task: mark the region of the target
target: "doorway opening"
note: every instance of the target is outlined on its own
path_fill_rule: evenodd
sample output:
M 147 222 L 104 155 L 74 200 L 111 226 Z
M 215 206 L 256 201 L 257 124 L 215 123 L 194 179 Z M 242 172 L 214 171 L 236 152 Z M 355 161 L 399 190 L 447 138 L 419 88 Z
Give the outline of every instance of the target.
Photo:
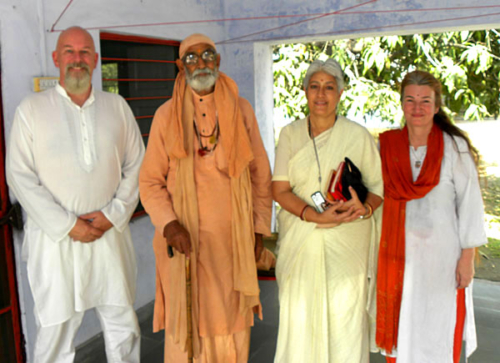
M 466 131 L 481 155 L 479 170 L 485 210 L 488 244 L 479 249 L 481 263 L 476 266 L 476 277 L 500 282 L 500 159 L 494 137 L 500 133 L 500 95 L 499 91 L 500 59 L 500 29 L 491 29 L 478 31 L 462 31 L 428 34 L 417 34 L 402 36 L 387 36 L 277 45 L 273 47 L 274 98 L 274 124 L 276 142 L 282 127 L 295 120 L 303 118 L 308 112 L 305 94 L 302 88 L 302 81 L 309 64 L 316 59 L 334 58 L 338 61 L 345 74 L 346 85 L 339 104 L 339 113 L 367 127 L 375 138 L 384 129 L 401 126 L 403 119 L 400 103 L 399 86 L 406 73 L 416 69 L 428 71 L 441 81 L 443 89 L 444 108 L 460 128 Z

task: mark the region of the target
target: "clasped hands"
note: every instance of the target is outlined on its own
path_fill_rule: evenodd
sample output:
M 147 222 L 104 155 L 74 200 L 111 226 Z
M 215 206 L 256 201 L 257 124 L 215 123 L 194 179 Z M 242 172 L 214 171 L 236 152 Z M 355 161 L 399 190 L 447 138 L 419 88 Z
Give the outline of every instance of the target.
M 189 232 L 180 224 L 178 220 L 174 220 L 166 225 L 164 228 L 163 235 L 166 239 L 168 245 L 172 246 L 175 250 L 181 253 L 186 255 L 187 258 L 190 258 L 191 248 L 191 244 Z M 262 235 L 258 233 L 255 233 L 255 244 L 254 251 L 255 255 L 255 259 L 257 262 L 261 255 L 263 250 L 263 246 Z
M 304 219 L 317 224 L 317 228 L 331 228 L 339 225 L 343 223 L 348 223 L 360 218 L 367 213 L 367 209 L 359 199 L 355 190 L 351 187 L 348 187 L 352 197 L 349 201 L 333 201 L 335 202 L 327 201 L 326 210 L 322 213 L 317 212 L 314 208 L 308 208 L 304 214 Z
M 101 211 L 97 211 L 82 215 L 78 217 L 76 223 L 69 233 L 69 236 L 75 241 L 83 242 L 84 243 L 93 242 L 101 237 L 108 230 L 113 226 L 111 222 L 107 218 Z

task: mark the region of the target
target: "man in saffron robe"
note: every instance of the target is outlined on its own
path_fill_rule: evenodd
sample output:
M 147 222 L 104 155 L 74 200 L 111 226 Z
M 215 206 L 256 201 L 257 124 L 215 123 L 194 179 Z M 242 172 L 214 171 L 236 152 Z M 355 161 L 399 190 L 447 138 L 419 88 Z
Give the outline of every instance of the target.
M 189 257 L 191 266 L 193 350 L 195 362 L 245 363 L 248 359 L 250 332 L 255 312 L 261 316 L 256 260 L 269 258 L 268 251 L 263 252 L 262 235 L 270 235 L 271 206 L 272 202 L 270 187 L 271 176 L 268 158 L 262 143 L 254 113 L 248 101 L 238 96 L 238 88 L 234 81 L 219 71 L 220 57 L 212 40 L 202 34 L 193 34 L 182 42 L 179 50 L 180 56 L 176 63 L 180 71 L 177 77 L 172 98 L 158 109 L 155 115 L 140 176 L 140 192 L 142 202 L 156 228 L 153 244 L 157 265 L 157 288 L 153 331 L 165 329 L 165 362 L 187 362 L 186 283 L 185 259 Z M 168 245 L 173 248 L 173 258 L 168 258 Z

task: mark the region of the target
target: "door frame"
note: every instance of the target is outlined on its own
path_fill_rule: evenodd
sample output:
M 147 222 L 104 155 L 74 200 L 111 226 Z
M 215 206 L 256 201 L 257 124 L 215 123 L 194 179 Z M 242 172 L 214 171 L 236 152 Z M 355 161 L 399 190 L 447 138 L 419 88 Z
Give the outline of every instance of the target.
M 10 296 L 10 305 L 0 311 L 0 315 L 11 312 L 12 318 L 12 333 L 14 338 L 16 355 L 16 362 L 21 363 L 26 361 L 24 347 L 24 337 L 22 332 L 16 276 L 16 270 L 14 256 L 14 249 L 12 232 L 12 228 L 9 224 L 0 225 L 0 231 L 3 235 L 5 243 L 0 248 L 5 248 L 5 252 L 7 272 Z M 0 196 L 1 200 L 0 219 L 7 214 L 11 207 L 5 173 L 5 139 L 4 130 L 3 111 L 1 65 L 0 68 Z

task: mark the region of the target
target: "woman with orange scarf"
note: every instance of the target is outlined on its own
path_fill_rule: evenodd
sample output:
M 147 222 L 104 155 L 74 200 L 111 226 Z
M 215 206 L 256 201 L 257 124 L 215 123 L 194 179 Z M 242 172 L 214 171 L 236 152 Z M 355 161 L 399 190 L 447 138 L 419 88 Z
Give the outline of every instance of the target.
M 472 303 L 472 280 L 474 273 L 474 248 L 487 242 L 484 230 L 483 207 L 474 157 L 478 155 L 466 135 L 453 124 L 441 108 L 441 84 L 430 74 L 421 70 L 406 74 L 401 87 L 401 96 L 406 125 L 403 129 L 385 132 L 379 137 L 383 171 L 385 199 L 377 281 L 377 326 L 376 341 L 389 362 L 406 363 L 438 362 L 443 363 L 459 362 L 463 340 L 466 340 L 466 356 L 471 355 L 477 346 Z

